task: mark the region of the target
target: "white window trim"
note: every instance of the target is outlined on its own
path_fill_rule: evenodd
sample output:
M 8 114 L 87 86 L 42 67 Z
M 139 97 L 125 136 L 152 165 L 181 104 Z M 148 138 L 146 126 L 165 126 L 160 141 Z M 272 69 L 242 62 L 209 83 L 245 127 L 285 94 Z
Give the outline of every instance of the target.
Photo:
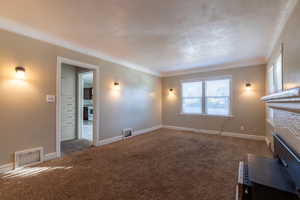
M 206 77 L 204 77 L 192 79 L 181 80 L 180 83 L 181 85 L 180 90 L 181 94 L 180 103 L 180 109 L 181 109 L 179 114 L 182 115 L 200 116 L 217 117 L 227 117 L 231 118 L 234 117 L 232 113 L 232 102 L 233 98 L 232 81 L 232 76 L 230 75 L 226 75 L 224 76 Z M 205 85 L 206 81 L 223 80 L 224 80 L 227 79 L 229 80 L 229 86 L 230 94 L 229 101 L 230 99 L 229 108 L 229 113 L 228 115 L 224 115 L 208 114 L 206 112 L 205 89 Z M 202 90 L 202 113 L 189 113 L 183 112 L 182 102 L 183 98 L 182 84 L 184 83 L 199 82 L 202 81 L 203 85 Z
M 283 44 L 281 44 L 277 51 L 272 58 L 272 63 L 271 61 L 269 70 L 273 69 L 272 77 L 273 81 L 273 91 L 267 91 L 271 94 L 277 92 L 285 91 L 284 90 L 284 75 L 283 77 L 284 69 L 284 48 Z M 281 74 L 278 74 L 281 76 L 281 80 L 279 83 L 278 79 L 277 74 L 276 75 L 278 69 L 277 66 L 278 68 L 277 62 L 280 56 L 281 56 Z M 272 84 L 269 81 L 268 79 L 268 84 Z

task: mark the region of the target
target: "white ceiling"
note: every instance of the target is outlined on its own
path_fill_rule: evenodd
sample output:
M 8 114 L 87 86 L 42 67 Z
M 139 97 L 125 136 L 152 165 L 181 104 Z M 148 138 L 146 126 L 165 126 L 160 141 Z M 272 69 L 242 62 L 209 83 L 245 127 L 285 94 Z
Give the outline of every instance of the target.
M 214 68 L 237 65 L 244 66 L 250 64 L 264 63 L 274 43 L 276 33 L 286 13 L 289 1 L 285 0 L 83 0 L 10 0 L 0 0 L 0 27 L 24 34 L 25 30 L 29 32 L 28 35 L 57 43 L 61 42 L 65 46 L 95 55 L 114 62 L 141 69 L 145 71 L 166 74 L 189 70 Z

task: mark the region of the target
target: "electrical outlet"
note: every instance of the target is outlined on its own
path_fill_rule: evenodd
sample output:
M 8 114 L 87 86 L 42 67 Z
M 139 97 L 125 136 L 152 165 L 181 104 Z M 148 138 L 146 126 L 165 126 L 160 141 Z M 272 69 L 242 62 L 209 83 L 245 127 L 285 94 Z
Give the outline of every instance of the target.
M 46 102 L 49 103 L 55 103 L 56 97 L 55 95 L 46 95 Z

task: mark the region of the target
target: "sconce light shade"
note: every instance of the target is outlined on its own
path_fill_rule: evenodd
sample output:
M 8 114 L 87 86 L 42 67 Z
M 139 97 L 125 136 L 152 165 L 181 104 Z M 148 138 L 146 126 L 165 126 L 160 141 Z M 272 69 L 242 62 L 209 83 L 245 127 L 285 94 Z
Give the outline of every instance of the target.
M 249 88 L 251 87 L 251 83 L 246 83 L 246 87 Z
M 23 66 L 19 66 L 15 68 L 16 74 L 16 78 L 19 79 L 25 79 L 25 68 Z
M 116 90 L 120 90 L 120 83 L 118 82 L 114 82 L 114 89 Z
M 121 85 L 117 82 L 114 82 L 115 87 L 116 86 L 117 86 Z

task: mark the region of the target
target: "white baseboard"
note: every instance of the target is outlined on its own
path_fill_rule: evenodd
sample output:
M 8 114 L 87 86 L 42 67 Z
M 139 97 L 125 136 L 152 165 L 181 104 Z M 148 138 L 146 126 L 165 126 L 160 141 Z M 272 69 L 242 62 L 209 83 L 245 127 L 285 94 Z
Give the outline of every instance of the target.
M 46 161 L 54 159 L 58 157 L 57 152 L 53 152 L 53 153 L 46 154 L 44 157 L 44 161 Z
M 133 132 L 133 136 L 139 135 L 151 132 L 162 128 L 162 125 L 157 125 L 159 126 L 155 126 L 150 128 L 138 130 Z
M 113 143 L 119 141 L 123 139 L 123 136 L 117 136 L 115 137 L 106 139 L 98 141 L 97 144 L 97 146 L 101 146 Z
M 132 137 L 143 134 L 157 130 L 163 127 L 161 126 L 163 125 L 157 125 L 159 126 L 155 126 L 150 128 L 138 130 L 133 132 L 133 135 L 131 137 L 125 138 L 122 136 L 118 136 L 111 138 L 106 139 L 98 141 L 97 144 L 97 146 L 101 146 L 109 144 L 120 141 L 120 140 L 132 138 Z
M 261 136 L 253 135 L 238 133 L 226 132 L 222 132 L 214 130 L 198 129 L 184 127 L 172 126 L 167 125 L 163 125 L 162 127 L 167 129 L 178 130 L 185 131 L 189 131 L 199 133 L 210 134 L 224 136 L 240 138 L 247 139 L 262 141 L 265 141 L 266 136 Z
M 10 163 L 2 165 L 0 167 L 0 175 L 1 173 L 5 173 L 7 172 L 15 169 L 14 164 L 15 163 Z M 47 154 L 46 155 L 45 153 L 43 161 L 46 161 L 51 160 L 57 158 L 57 153 L 55 152 Z
M 192 128 L 181 127 L 175 126 L 163 125 L 162 128 L 170 129 L 175 130 L 188 131 L 195 132 L 199 132 L 199 130 Z
M 235 137 L 237 138 L 248 139 L 252 140 L 265 141 L 265 136 L 252 135 L 239 133 L 226 132 L 222 132 L 221 135 L 222 136 Z
M 0 174 L 3 173 L 8 172 L 6 171 L 10 171 L 14 169 L 14 164 L 13 163 L 9 163 L 7 164 L 1 165 L 0 168 Z

